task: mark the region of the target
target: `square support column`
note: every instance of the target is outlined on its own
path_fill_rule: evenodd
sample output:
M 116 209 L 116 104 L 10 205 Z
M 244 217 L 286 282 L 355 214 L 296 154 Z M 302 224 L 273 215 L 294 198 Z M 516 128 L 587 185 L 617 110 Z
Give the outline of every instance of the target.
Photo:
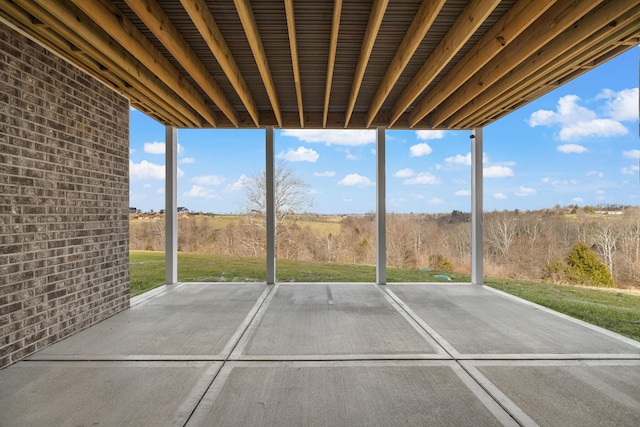
M 274 129 L 272 125 L 266 128 L 266 167 L 265 171 L 266 185 L 265 187 L 266 193 L 266 283 L 270 285 L 275 284 L 276 278 L 276 225 L 275 196 L 275 178 Z
M 376 283 L 379 285 L 386 285 L 387 278 L 386 277 L 386 156 L 385 152 L 386 134 L 384 127 L 378 127 L 376 138 L 376 159 L 377 163 L 376 168 L 376 227 L 377 234 L 376 245 Z
M 166 126 L 166 131 L 165 154 L 166 159 L 165 164 L 165 232 L 165 280 L 166 284 L 176 284 L 178 280 L 177 277 L 177 251 L 178 247 L 177 240 L 177 157 L 178 153 L 177 140 L 177 127 Z
M 483 285 L 483 128 L 475 128 L 471 136 L 471 196 L 472 200 L 471 215 L 472 237 L 472 271 L 471 280 L 472 284 Z

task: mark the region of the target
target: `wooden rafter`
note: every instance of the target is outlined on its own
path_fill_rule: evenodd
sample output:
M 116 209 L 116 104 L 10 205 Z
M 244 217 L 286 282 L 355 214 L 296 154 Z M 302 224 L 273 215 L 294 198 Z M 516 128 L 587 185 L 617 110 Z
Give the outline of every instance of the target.
M 282 115 L 276 89 L 260 35 L 252 8 L 248 0 L 233 0 L 255 60 L 277 121 L 278 125 L 282 128 Z
M 371 125 L 380 108 L 422 41 L 445 3 L 445 0 L 423 0 L 385 73 L 383 78 L 376 91 L 369 107 L 367 114 L 367 128 Z
M 464 83 L 483 66 L 511 43 L 529 26 L 554 4 L 558 0 L 518 0 L 502 17 L 481 39 L 429 93 L 411 112 L 409 119 L 409 125 L 413 127 Z
M 605 2 L 596 10 L 585 17 L 524 62 L 511 73 L 493 86 L 491 93 L 485 92 L 472 102 L 462 108 L 451 117 L 451 121 L 454 125 L 463 122 L 475 121 L 479 117 L 486 115 L 494 108 L 507 102 L 509 98 L 522 98 L 521 92 L 526 92 L 528 88 L 542 86 L 539 70 L 546 69 L 545 79 L 556 79 L 566 74 L 584 60 L 585 55 L 594 55 L 594 53 L 615 45 L 616 41 L 629 35 L 636 31 L 634 24 L 640 19 L 640 6 L 636 0 L 622 0 L 615 5 Z M 614 21 L 617 29 L 612 33 L 609 28 Z M 600 27 L 604 21 L 605 27 L 593 34 L 594 29 Z M 583 40 L 587 42 L 578 43 Z
M 453 58 L 500 2 L 500 0 L 474 0 L 467 5 L 453 25 L 427 60 L 403 91 L 391 110 L 389 126 L 393 125 L 409 106 L 418 97 Z
M 342 0 L 334 0 L 334 6 L 332 20 L 332 25 L 328 61 L 327 72 L 325 86 L 325 91 L 323 111 L 322 125 L 323 129 L 327 126 L 327 122 L 330 98 L 337 49 L 340 21 L 342 10 Z
M 204 65 L 193 51 L 165 13 L 156 0 L 125 0 L 129 6 L 182 66 L 193 79 L 234 125 L 238 126 L 238 119 L 237 112 L 218 84 L 211 76 Z
M 449 117 L 516 67 L 529 56 L 529 52 L 538 50 L 600 4 L 604 0 L 582 0 L 571 2 L 560 2 L 555 5 L 505 49 L 497 55 L 434 111 L 430 117 L 434 126 L 438 126 L 444 123 Z
M 203 0 L 181 0 L 182 5 L 206 43 L 240 98 L 256 126 L 260 126 L 259 119 L 259 112 L 253 97 L 228 45 L 225 40 L 211 12 Z
M 285 7 L 289 40 L 294 78 L 294 82 L 296 93 L 298 109 L 300 120 L 300 126 L 304 129 L 304 112 L 299 64 L 296 33 L 295 16 L 293 0 L 285 0 Z
M 46 22 L 50 29 L 57 33 L 76 48 L 68 47 L 65 51 L 69 54 L 70 60 L 74 58 L 84 66 L 91 68 L 89 57 L 101 65 L 96 65 L 99 75 L 104 75 L 108 71 L 123 81 L 124 85 L 130 85 L 136 89 L 155 105 L 163 109 L 176 123 L 191 126 L 201 126 L 201 121 L 195 112 L 183 102 L 181 98 L 163 84 L 128 52 L 118 44 L 113 42 L 94 22 L 80 15 L 77 10 L 73 10 L 71 5 L 65 5 L 55 2 L 47 2 L 47 9 L 43 8 L 37 1 L 29 0 L 15 0 L 18 5 L 41 21 Z M 121 86 L 123 90 L 127 90 L 126 86 Z M 100 73 L 100 68 L 105 68 Z M 114 78 L 108 79 L 113 82 Z
M 147 68 L 156 75 L 169 87 L 188 103 L 212 126 L 216 126 L 216 115 L 214 110 L 206 103 L 204 99 L 191 84 L 182 77 L 179 72 L 142 34 L 139 30 L 110 3 L 97 0 L 71 0 L 74 4 L 95 22 L 100 24 L 102 28 L 122 46 L 124 47 Z M 43 0 L 37 0 L 52 6 L 58 2 Z
M 370 14 L 365 34 L 361 46 L 360 54 L 357 65 L 355 74 L 353 78 L 352 86 L 345 115 L 345 127 L 347 127 L 350 121 L 360 89 L 367 65 L 377 37 L 378 32 L 384 16 L 389 0 L 374 0 Z

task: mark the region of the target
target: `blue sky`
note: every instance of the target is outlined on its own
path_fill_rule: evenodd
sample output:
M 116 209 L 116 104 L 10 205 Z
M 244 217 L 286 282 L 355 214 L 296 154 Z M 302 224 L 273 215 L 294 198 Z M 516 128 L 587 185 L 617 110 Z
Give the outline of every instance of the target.
M 640 145 L 638 115 L 638 75 L 640 48 L 636 47 L 488 126 L 484 130 L 484 206 L 487 211 L 509 209 L 527 210 L 576 204 L 580 206 L 606 204 L 638 205 L 640 201 L 639 171 Z M 305 190 L 313 204 L 310 210 L 321 214 L 375 212 L 375 131 L 278 130 L 274 131 L 276 157 L 292 169 L 309 185 Z M 387 131 L 387 212 L 433 212 L 470 211 L 470 140 L 468 131 Z M 264 170 L 264 130 L 198 130 L 182 129 L 178 131 L 179 151 L 178 205 L 197 211 L 224 213 L 243 212 L 248 208 L 242 182 Z M 130 127 L 130 205 L 144 211 L 164 209 L 164 150 L 165 128 L 140 112 L 132 109 Z

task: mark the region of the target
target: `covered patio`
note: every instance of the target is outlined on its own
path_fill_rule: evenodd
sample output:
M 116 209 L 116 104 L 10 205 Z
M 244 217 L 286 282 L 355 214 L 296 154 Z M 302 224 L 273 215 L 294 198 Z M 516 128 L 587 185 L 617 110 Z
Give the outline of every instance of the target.
M 474 426 L 497 425 L 569 425 L 632 426 L 640 423 L 640 343 L 483 286 L 464 284 L 324 284 L 314 283 L 276 284 L 186 283 L 161 288 L 133 299 L 131 308 L 44 350 L 0 372 L 0 421 L 2 425 L 162 425 L 379 426 L 402 425 Z
M 0 227 L 0 425 L 262 425 L 285 426 L 316 425 L 640 425 L 640 343 L 483 286 L 482 128 L 607 60 L 638 45 L 640 38 L 640 6 L 636 0 L 373 0 L 297 1 L 195 0 L 0 0 L 0 149 Z M 274 129 L 376 129 L 376 283 L 278 283 L 275 270 Z M 177 277 L 177 128 L 264 128 L 266 132 L 266 283 L 179 283 Z M 468 130 L 471 138 L 472 284 L 386 284 L 385 133 L 387 129 Z M 130 105 L 166 126 L 166 285 L 130 300 L 128 255 L 129 115 Z

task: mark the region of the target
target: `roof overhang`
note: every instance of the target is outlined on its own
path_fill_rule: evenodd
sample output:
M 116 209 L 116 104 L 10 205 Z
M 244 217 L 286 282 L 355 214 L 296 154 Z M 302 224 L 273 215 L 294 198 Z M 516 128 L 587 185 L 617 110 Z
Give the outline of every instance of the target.
M 382 126 L 393 129 L 469 129 L 486 125 L 639 43 L 640 39 L 640 3 L 636 0 L 333 0 L 255 0 L 0 0 L 0 16 L 128 96 L 133 106 L 169 126 L 194 127 L 368 128 Z

